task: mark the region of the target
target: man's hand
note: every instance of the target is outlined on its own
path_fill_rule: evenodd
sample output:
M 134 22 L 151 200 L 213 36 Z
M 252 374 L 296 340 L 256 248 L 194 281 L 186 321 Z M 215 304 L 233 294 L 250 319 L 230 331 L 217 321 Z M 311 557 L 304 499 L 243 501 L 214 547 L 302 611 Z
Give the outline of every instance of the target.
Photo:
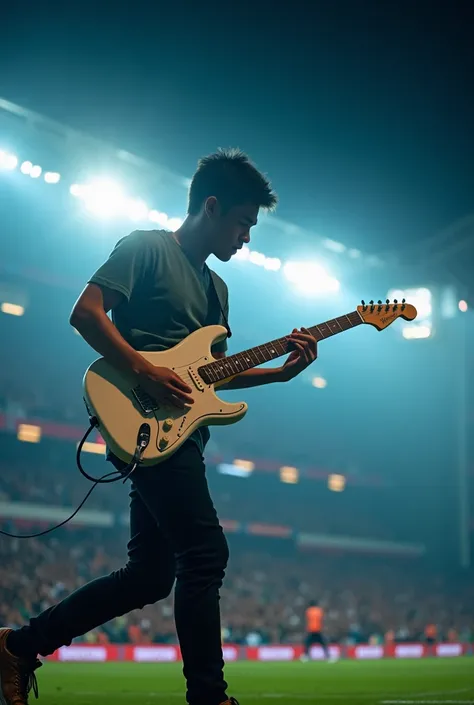
M 188 405 L 192 405 L 194 401 L 190 395 L 192 390 L 178 375 L 169 368 L 156 366 L 146 372 L 139 375 L 140 383 L 141 387 L 155 400 L 160 403 L 183 409 Z
M 291 353 L 285 362 L 281 370 L 282 377 L 283 381 L 289 381 L 298 375 L 308 367 L 317 357 L 317 341 L 305 327 L 300 330 L 294 329 L 292 333 L 287 339 L 295 348 Z

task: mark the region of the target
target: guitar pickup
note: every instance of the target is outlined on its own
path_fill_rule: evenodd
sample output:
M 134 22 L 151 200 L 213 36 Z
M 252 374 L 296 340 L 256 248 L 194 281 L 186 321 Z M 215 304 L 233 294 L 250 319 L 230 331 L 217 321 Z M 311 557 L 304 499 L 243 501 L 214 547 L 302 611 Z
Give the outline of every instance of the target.
M 132 393 L 142 410 L 146 414 L 152 414 L 160 408 L 158 402 L 151 397 L 148 393 L 144 391 L 141 387 L 138 386 L 132 389 Z

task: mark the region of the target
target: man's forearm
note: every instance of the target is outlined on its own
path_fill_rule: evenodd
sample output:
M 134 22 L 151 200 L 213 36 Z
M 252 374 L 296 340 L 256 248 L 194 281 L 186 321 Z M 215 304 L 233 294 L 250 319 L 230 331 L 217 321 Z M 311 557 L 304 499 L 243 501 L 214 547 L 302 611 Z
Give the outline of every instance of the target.
M 248 388 L 279 382 L 287 381 L 282 367 L 278 368 L 254 368 L 240 373 L 222 385 L 221 389 L 241 389 Z
M 149 371 L 150 363 L 127 343 L 105 312 L 85 311 L 81 313 L 73 313 L 71 317 L 70 322 L 90 346 L 116 368 L 125 373 L 145 374 Z

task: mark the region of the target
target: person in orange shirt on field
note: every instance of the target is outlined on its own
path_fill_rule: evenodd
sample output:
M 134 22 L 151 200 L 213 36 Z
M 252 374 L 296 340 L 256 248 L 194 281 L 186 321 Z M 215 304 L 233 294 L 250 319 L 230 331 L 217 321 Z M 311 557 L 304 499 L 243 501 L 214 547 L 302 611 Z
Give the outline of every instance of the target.
M 306 661 L 310 660 L 311 647 L 315 644 L 319 644 L 323 649 L 326 659 L 330 661 L 330 657 L 328 645 L 323 633 L 324 612 L 323 608 L 319 606 L 319 602 L 315 600 L 310 603 L 306 611 L 306 637 L 304 647 L 304 652 L 301 658 L 302 661 Z

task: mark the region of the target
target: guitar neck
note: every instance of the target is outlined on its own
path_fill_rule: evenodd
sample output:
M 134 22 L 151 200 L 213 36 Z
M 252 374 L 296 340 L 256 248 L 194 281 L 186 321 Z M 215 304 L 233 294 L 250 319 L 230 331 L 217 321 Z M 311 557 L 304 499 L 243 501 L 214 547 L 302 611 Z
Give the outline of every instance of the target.
M 229 378 L 249 369 L 278 358 L 291 352 L 292 348 L 287 338 L 283 337 L 224 358 L 215 361 L 199 368 L 199 373 L 204 381 L 209 385 Z M 319 341 L 355 327 L 364 322 L 357 310 L 348 314 L 332 319 L 309 328 L 310 333 Z

